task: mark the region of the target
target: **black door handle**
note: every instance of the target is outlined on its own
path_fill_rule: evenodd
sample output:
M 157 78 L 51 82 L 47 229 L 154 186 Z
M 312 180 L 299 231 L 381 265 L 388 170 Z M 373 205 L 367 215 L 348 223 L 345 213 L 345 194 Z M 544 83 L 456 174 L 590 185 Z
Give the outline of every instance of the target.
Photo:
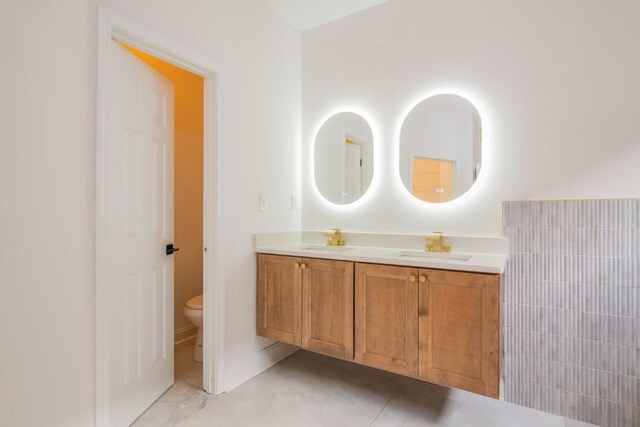
M 166 255 L 171 255 L 175 252 L 179 251 L 179 248 L 174 247 L 174 245 L 172 244 L 167 244 L 166 247 Z

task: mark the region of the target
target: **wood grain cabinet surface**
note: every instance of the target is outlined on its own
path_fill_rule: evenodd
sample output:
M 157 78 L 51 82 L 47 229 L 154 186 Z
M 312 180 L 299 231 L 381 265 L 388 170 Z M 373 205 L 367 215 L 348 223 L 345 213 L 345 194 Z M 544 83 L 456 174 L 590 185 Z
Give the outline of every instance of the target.
M 303 270 L 302 291 L 302 347 L 330 355 L 353 360 L 353 337 L 354 333 L 353 310 L 353 297 L 354 293 L 353 274 L 353 262 L 348 262 L 305 258 L 302 263 L 306 266 Z
M 306 348 L 333 356 L 349 359 L 353 359 L 353 263 L 349 262 L 258 254 L 257 306 L 257 335 Z
M 414 268 L 357 263 L 355 269 L 356 295 L 355 309 L 356 317 L 355 321 L 356 339 L 355 357 L 356 361 L 370 366 L 405 375 L 418 376 L 418 285 L 416 279 L 418 270 Z
M 499 394 L 500 364 L 500 277 L 496 275 L 328 260 L 274 255 L 258 254 L 257 307 L 257 330 L 259 335 L 344 359 L 354 359 L 358 363 L 449 387 L 457 388 L 497 398 Z
M 257 331 L 259 335 L 278 341 L 300 346 L 302 337 L 301 331 L 302 327 L 301 319 L 302 297 L 302 277 L 300 270 L 301 258 L 259 254 L 258 258 L 257 301 Z
M 499 324 L 499 279 L 498 275 L 479 274 L 437 270 L 420 270 L 419 342 L 420 348 L 419 378 L 433 383 L 461 389 L 497 398 L 499 393 Z

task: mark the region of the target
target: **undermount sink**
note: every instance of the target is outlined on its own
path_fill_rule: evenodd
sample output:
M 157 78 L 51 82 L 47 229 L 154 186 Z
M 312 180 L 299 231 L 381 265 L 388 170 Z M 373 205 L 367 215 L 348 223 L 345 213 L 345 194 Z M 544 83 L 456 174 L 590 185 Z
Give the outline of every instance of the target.
M 473 256 L 468 254 L 450 253 L 437 253 L 433 252 L 411 251 L 403 251 L 396 256 L 401 257 L 424 258 L 453 260 L 466 261 L 470 260 Z
M 353 249 L 352 247 L 338 246 L 332 246 L 317 244 L 302 245 L 304 246 L 300 247 L 301 250 L 317 251 L 338 252 L 342 252 L 347 251 Z

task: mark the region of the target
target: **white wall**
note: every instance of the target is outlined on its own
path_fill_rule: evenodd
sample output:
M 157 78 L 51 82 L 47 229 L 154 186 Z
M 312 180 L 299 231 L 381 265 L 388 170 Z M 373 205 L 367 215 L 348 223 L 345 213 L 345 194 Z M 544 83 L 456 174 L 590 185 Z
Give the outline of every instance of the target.
M 97 3 L 89 0 L 4 2 L 0 16 L 0 130 L 0 233 L 3 240 L 0 251 L 0 426 L 93 426 L 95 385 L 94 178 L 97 45 Z M 257 0 L 195 0 L 184 2 L 149 0 L 108 0 L 100 3 L 222 63 L 225 67 L 225 192 L 224 205 L 227 221 L 225 231 L 227 331 L 226 384 L 231 388 L 254 374 L 269 360 L 261 350 L 271 342 L 255 337 L 255 259 L 252 250 L 252 232 L 297 229 L 300 225 L 300 213 L 290 210 L 290 194 L 299 194 L 300 35 Z M 257 192 L 268 194 L 270 210 L 258 212 Z
M 474 0 L 392 0 L 381 5 L 303 33 L 303 171 L 311 160 L 310 150 L 314 129 L 327 113 L 343 106 L 354 106 L 372 118 L 382 160 L 371 195 L 349 208 L 331 208 L 312 190 L 310 173 L 303 173 L 303 229 L 341 228 L 356 231 L 425 233 L 434 230 L 460 234 L 501 235 L 500 201 L 519 199 L 636 197 L 640 194 L 640 133 L 638 127 L 638 105 L 640 98 L 640 59 L 636 42 L 640 37 L 640 3 L 635 0 L 604 2 L 597 0 L 534 1 Z M 443 89 L 455 89 L 476 104 L 483 118 L 483 168 L 476 186 L 457 202 L 430 206 L 415 200 L 405 191 L 398 174 L 397 142 L 401 119 L 418 100 Z

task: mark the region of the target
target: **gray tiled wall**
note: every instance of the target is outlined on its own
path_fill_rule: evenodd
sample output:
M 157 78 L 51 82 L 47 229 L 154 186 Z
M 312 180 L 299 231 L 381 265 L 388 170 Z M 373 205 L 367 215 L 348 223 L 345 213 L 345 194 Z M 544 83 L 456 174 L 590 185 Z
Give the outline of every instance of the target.
M 503 307 L 504 397 L 507 401 L 607 427 L 640 427 L 640 199 L 621 199 L 617 200 L 521 201 L 503 203 L 503 218 L 504 232 L 509 241 L 509 260 L 503 281 Z

